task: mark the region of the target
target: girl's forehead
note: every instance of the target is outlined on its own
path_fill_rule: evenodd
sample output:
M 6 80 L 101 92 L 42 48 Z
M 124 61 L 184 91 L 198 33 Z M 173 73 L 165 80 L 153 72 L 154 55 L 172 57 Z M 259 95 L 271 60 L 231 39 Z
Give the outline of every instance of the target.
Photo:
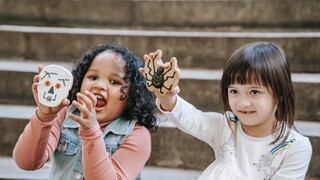
M 102 52 L 95 57 L 94 61 L 104 61 L 115 66 L 120 67 L 118 68 L 122 68 L 124 67 L 126 63 L 124 59 L 123 60 L 122 56 L 112 51 L 108 50 L 103 52 Z
M 245 84 L 235 83 L 231 83 L 233 84 L 229 84 L 228 88 L 249 88 L 249 89 L 253 88 L 266 89 L 266 87 L 260 84 L 254 84 L 256 83 L 252 84 L 252 83 Z
M 245 73 L 235 73 L 231 75 L 230 80 L 230 84 L 250 84 L 263 85 L 264 83 L 262 77 L 256 74 L 247 72 Z

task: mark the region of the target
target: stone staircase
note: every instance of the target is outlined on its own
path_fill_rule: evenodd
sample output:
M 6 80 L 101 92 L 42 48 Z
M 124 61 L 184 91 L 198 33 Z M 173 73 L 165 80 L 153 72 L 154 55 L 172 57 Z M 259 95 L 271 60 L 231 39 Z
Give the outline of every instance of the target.
M 201 2 L 194 0 L 123 0 L 119 1 L 113 0 L 91 0 L 90 2 L 74 0 L 64 1 L 48 0 L 44 2 L 40 0 L 21 0 L 17 1 L 5 0 L 0 0 L 0 21 L 4 24 L 14 24 L 69 27 L 115 27 L 127 29 L 129 28 L 152 29 L 158 28 L 165 29 L 186 29 L 190 30 L 197 29 L 201 29 L 201 31 L 212 31 L 212 29 L 217 29 L 231 31 L 237 31 L 247 29 L 260 31 L 262 29 L 274 29 L 290 31 L 310 31 L 319 30 L 320 17 L 319 12 L 319 2 L 316 0 L 272 0 L 266 1 L 262 0 L 202 0 Z
M 189 101 L 199 108 L 205 111 L 222 111 L 222 107 L 219 102 L 218 85 L 224 63 L 233 51 L 245 43 L 256 41 L 272 41 L 281 45 L 284 49 L 291 64 L 292 73 L 297 99 L 297 121 L 296 126 L 301 133 L 309 137 L 313 146 L 313 155 L 306 179 L 313 180 L 320 179 L 320 148 L 320 67 L 320 2 L 316 0 L 272 0 L 268 1 L 254 0 L 218 0 L 206 1 L 184 0 L 128 0 L 116 1 L 108 0 L 74 1 L 50 0 L 46 1 L 34 0 L 22 0 L 16 1 L 0 0 L 0 78 L 0 115 L 0 179 L 45 179 L 47 171 L 37 171 L 27 175 L 14 167 L 10 158 L 13 146 L 35 108 L 31 91 L 32 78 L 35 73 L 38 64 L 60 64 L 68 68 L 72 68 L 72 62 L 80 57 L 84 51 L 99 43 L 115 43 L 128 47 L 141 56 L 145 53 L 159 49 L 163 50 L 165 60 L 172 56 L 177 57 L 179 65 L 182 69 L 181 96 Z M 146 175 L 145 179 L 193 179 L 215 158 L 210 146 L 178 130 L 171 124 L 162 119 L 158 131 L 152 134 L 153 141 L 152 154 L 144 171 Z M 9 167 L 12 171 L 3 170 Z M 21 176 L 13 176 L 14 172 Z

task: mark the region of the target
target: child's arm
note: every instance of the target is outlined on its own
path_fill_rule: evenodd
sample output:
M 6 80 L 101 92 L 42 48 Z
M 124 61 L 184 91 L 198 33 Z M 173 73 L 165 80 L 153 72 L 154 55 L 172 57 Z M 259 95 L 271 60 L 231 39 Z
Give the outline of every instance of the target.
M 133 131 L 125 140 L 112 156 L 106 151 L 105 145 L 94 108 L 97 101 L 95 95 L 88 91 L 83 92 L 85 93 L 78 93 L 77 96 L 78 100 L 71 103 L 81 112 L 80 116 L 70 114 L 70 118 L 74 120 L 80 124 L 80 136 L 83 141 L 82 150 L 82 155 L 84 175 L 86 179 L 97 179 L 95 180 L 104 179 L 135 179 L 144 166 L 151 153 L 151 137 L 146 128 L 140 126 L 136 126 Z
M 312 154 L 312 149 L 310 141 L 307 138 L 303 137 L 303 139 L 301 139 L 290 146 L 286 153 L 283 161 L 279 169 L 272 178 L 272 180 L 294 179 L 298 179 L 301 180 L 305 179 L 305 178 L 311 158 Z
M 33 170 L 41 168 L 47 161 L 56 148 L 60 137 L 60 128 L 67 110 L 67 107 L 61 111 L 53 121 L 47 122 L 42 122 L 36 114 L 36 111 L 32 116 L 30 121 L 25 128 L 23 132 L 20 136 L 14 148 L 13 157 L 17 165 L 22 169 L 29 170 Z
M 160 110 L 165 116 L 169 120 L 176 125 L 176 127 L 184 132 L 189 134 L 205 142 L 214 148 L 214 144 L 219 144 L 224 141 L 225 137 L 229 134 L 230 130 L 226 120 L 224 118 L 223 114 L 219 113 L 211 112 L 203 112 L 194 107 L 194 106 L 183 99 L 177 95 L 177 100 L 175 105 L 173 109 L 169 112 L 163 111 L 159 104 L 159 102 L 157 99 L 157 105 Z
M 83 142 L 82 150 L 83 152 L 82 158 L 83 164 L 84 175 L 86 179 L 91 179 L 100 180 L 108 179 L 112 180 L 117 179 L 135 179 L 139 173 L 140 173 L 149 157 L 151 152 L 151 138 L 150 134 L 147 129 L 141 126 L 136 126 L 133 131 L 125 140 L 112 156 L 106 151 L 104 141 L 99 126 L 95 126 L 95 127 L 89 130 L 84 130 L 80 131 L 80 135 Z
M 160 104 L 162 110 L 167 111 L 171 111 L 175 105 L 177 100 L 177 95 L 180 91 L 178 84 L 180 79 L 180 69 L 178 68 L 177 59 L 173 57 L 170 62 L 158 64 L 158 66 L 162 67 L 164 69 L 163 72 L 168 72 L 170 68 L 170 70 L 175 72 L 173 76 L 174 77 L 169 78 L 172 85 L 168 85 L 167 89 L 169 87 L 171 88 L 164 91 L 167 93 L 162 93 L 160 92 L 162 88 L 157 87 L 159 88 L 154 88 L 152 84 L 153 84 L 152 79 L 154 79 L 157 73 L 155 73 L 156 69 L 153 69 L 156 67 L 150 66 L 144 66 L 149 68 L 148 69 L 144 68 L 139 69 L 140 73 L 144 76 L 147 81 L 147 85 L 148 89 L 153 91 L 159 100 Z M 145 63 L 150 62 L 154 63 L 155 64 L 159 63 L 162 53 L 158 54 L 159 50 L 154 53 L 150 53 L 149 55 L 145 54 L 143 57 Z M 153 72 L 153 73 L 150 80 L 148 79 L 150 71 Z M 151 89 L 148 85 L 148 81 L 151 81 Z M 151 62 L 153 61 L 158 61 L 156 62 Z M 163 89 L 165 89 L 165 88 L 164 86 Z
M 178 84 L 180 77 L 180 71 L 178 67 L 176 58 L 171 58 L 171 61 L 164 64 L 158 65 L 163 67 L 165 73 L 169 68 L 173 68 L 176 73 L 176 79 L 172 81 L 172 85 L 171 90 L 169 90 L 165 93 L 160 93 L 160 89 L 154 88 L 153 92 L 157 97 L 157 105 L 160 110 L 172 122 L 181 130 L 204 141 L 210 145 L 212 145 L 215 140 L 215 134 L 220 132 L 216 131 L 226 129 L 226 124 L 223 118 L 222 114 L 214 113 L 206 113 L 199 110 L 181 98 L 177 95 L 180 91 Z M 143 58 L 144 58 L 145 64 L 151 63 L 149 62 L 157 60 L 156 53 L 145 54 Z M 145 65 L 145 67 L 140 69 L 140 73 L 144 75 L 147 80 L 148 69 L 153 68 Z M 214 126 L 216 130 L 212 130 Z
M 37 169 L 43 166 L 43 164 L 47 161 L 49 156 L 55 149 L 57 145 L 60 135 L 60 127 L 64 118 L 66 111 L 67 107 L 62 111 L 60 111 L 70 103 L 66 98 L 58 107 L 47 107 L 43 105 L 39 102 L 38 96 L 38 92 L 37 88 L 39 83 L 40 78 L 39 74 L 36 74 L 33 79 L 32 90 L 33 95 L 37 108 L 36 112 L 32 116 L 30 121 L 19 138 L 16 144 L 13 152 L 13 156 L 18 166 L 23 169 Z M 40 71 L 44 68 L 40 65 L 38 68 L 38 72 L 42 72 Z

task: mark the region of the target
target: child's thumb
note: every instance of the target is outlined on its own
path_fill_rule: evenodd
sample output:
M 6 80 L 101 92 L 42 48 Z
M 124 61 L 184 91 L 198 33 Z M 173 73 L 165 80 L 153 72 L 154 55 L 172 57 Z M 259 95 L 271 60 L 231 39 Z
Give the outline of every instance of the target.
M 60 104 L 58 107 L 58 109 L 62 109 L 64 107 L 69 105 L 70 103 L 69 99 L 65 98 Z
M 144 75 L 144 68 L 140 67 L 142 68 L 139 68 L 139 73 L 142 75 Z

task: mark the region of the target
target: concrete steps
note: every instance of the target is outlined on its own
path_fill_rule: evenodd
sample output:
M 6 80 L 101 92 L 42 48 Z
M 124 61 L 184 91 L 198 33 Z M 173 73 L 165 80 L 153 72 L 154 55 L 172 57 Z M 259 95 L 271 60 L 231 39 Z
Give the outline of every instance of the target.
M 206 144 L 189 135 L 185 134 L 179 130 L 172 124 L 160 116 L 160 121 L 158 130 L 154 133 L 152 133 L 152 151 L 151 156 L 147 164 L 149 166 L 173 168 L 186 169 L 203 170 L 208 164 L 214 160 L 214 154 L 211 148 Z M 3 129 L 0 133 L 1 140 L 0 143 L 1 150 L 0 151 L 0 156 L 4 156 L 9 157 L 18 138 L 27 123 L 29 118 L 36 108 L 32 106 L 0 105 L 0 129 Z M 319 170 L 319 163 L 317 162 L 320 157 L 320 153 L 319 148 L 316 148 L 320 142 L 320 122 L 300 121 L 296 121 L 296 126 L 300 133 L 309 137 L 313 146 L 313 153 L 312 160 L 308 174 L 309 177 L 320 177 Z M 1 177 L 1 162 L 0 160 L 0 179 Z M 186 148 L 186 144 L 191 144 L 193 145 Z
M 26 60 L 30 59 L 38 61 L 47 61 L 70 62 L 81 57 L 85 51 L 99 43 L 116 43 L 131 49 L 140 56 L 146 53 L 159 49 L 164 50 L 164 60 L 168 60 L 169 57 L 176 56 L 179 61 L 180 67 L 185 68 L 216 69 L 221 69 L 227 59 L 235 49 L 246 43 L 257 41 L 272 41 L 281 45 L 284 49 L 291 64 L 291 68 L 293 72 L 311 73 L 320 73 L 320 61 L 317 60 L 320 58 L 320 32 L 197 32 L 175 31 L 135 30 L 109 29 L 83 28 L 66 28 L 31 26 L 16 26 L 0 25 L 0 39 L 4 42 L 0 46 L 0 59 L 22 59 Z
M 42 168 L 38 170 L 34 171 L 25 171 L 18 168 L 12 158 L 8 157 L 0 157 L 0 180 L 9 179 L 22 180 L 43 180 L 48 179 L 48 175 L 50 171 L 50 163 L 48 163 Z M 146 180 L 160 180 L 164 179 L 169 180 L 178 180 L 195 179 L 199 176 L 201 172 L 196 170 L 191 170 L 172 168 L 164 168 L 151 166 L 147 166 L 143 169 L 142 174 L 142 178 Z
M 34 105 L 34 101 L 31 89 L 32 79 L 35 74 L 39 62 L 31 61 L 26 62 L 13 60 L 10 61 L 0 60 L 0 76 L 5 78 L 0 80 L 0 103 L 5 104 L 13 104 Z M 222 111 L 223 109 L 219 99 L 218 86 L 219 88 L 219 81 L 222 73 L 221 70 L 186 69 L 182 69 L 182 78 L 180 82 L 181 96 L 188 100 L 201 110 L 208 111 Z M 314 73 L 310 74 L 306 73 L 292 73 L 297 101 L 297 119 L 302 120 L 310 120 L 320 122 L 320 110 L 314 107 L 320 107 L 320 73 Z M 59 63 L 71 69 L 71 63 Z M 57 63 L 55 62 L 44 62 L 44 64 L 53 63 Z
M 268 28 L 297 29 L 304 28 L 319 29 L 320 17 L 318 12 L 320 5 L 319 1 L 315 0 L 284 0 L 280 1 L 276 0 L 263 1 L 255 0 L 231 0 L 225 1 L 217 0 L 207 1 L 185 0 L 133 0 L 111 1 L 91 0 L 90 2 L 84 1 L 65 1 L 49 0 L 44 2 L 40 0 L 20 0 L 18 1 L 0 0 L 0 24 L 21 24 L 50 26 L 105 27 L 122 27 L 126 28 L 130 27 L 153 28 L 172 27 L 176 29 L 185 27 L 201 29 L 211 28 L 224 28 L 230 30 L 234 29 L 253 28 Z
M 49 63 L 60 64 L 71 69 L 71 62 L 81 57 L 83 52 L 99 43 L 116 43 L 130 48 L 140 56 L 146 53 L 161 48 L 164 52 L 164 61 L 172 56 L 176 56 L 182 69 L 181 96 L 188 100 L 204 111 L 223 111 L 218 99 L 218 83 L 223 65 L 232 52 L 243 44 L 255 41 L 272 41 L 281 45 L 286 52 L 291 65 L 293 79 L 297 96 L 297 127 L 301 133 L 309 137 L 313 146 L 313 156 L 306 180 L 320 180 L 320 151 L 319 147 L 320 141 L 319 125 L 320 121 L 319 101 L 320 95 L 320 16 L 319 12 L 320 0 L 271 0 L 267 1 L 255 0 L 213 0 L 209 1 L 183 0 L 132 0 L 110 1 L 93 0 L 89 1 L 25 0 L 14 1 L 6 0 L 0 0 L 0 40 L 4 43 L 0 43 L 0 124 L 0 156 L 8 156 L 0 159 L 0 179 L 46 179 L 49 165 L 39 172 L 20 172 L 14 165 L 9 156 L 18 137 L 27 123 L 29 118 L 35 107 L 31 93 L 32 78 L 39 63 Z M 214 158 L 212 150 L 204 143 L 190 136 L 183 133 L 164 120 L 156 133 L 152 133 L 153 143 L 152 147 L 153 151 L 147 167 L 143 170 L 144 179 L 172 179 L 176 180 L 189 179 L 195 179 L 199 174 Z M 185 145 L 192 144 L 192 147 Z

